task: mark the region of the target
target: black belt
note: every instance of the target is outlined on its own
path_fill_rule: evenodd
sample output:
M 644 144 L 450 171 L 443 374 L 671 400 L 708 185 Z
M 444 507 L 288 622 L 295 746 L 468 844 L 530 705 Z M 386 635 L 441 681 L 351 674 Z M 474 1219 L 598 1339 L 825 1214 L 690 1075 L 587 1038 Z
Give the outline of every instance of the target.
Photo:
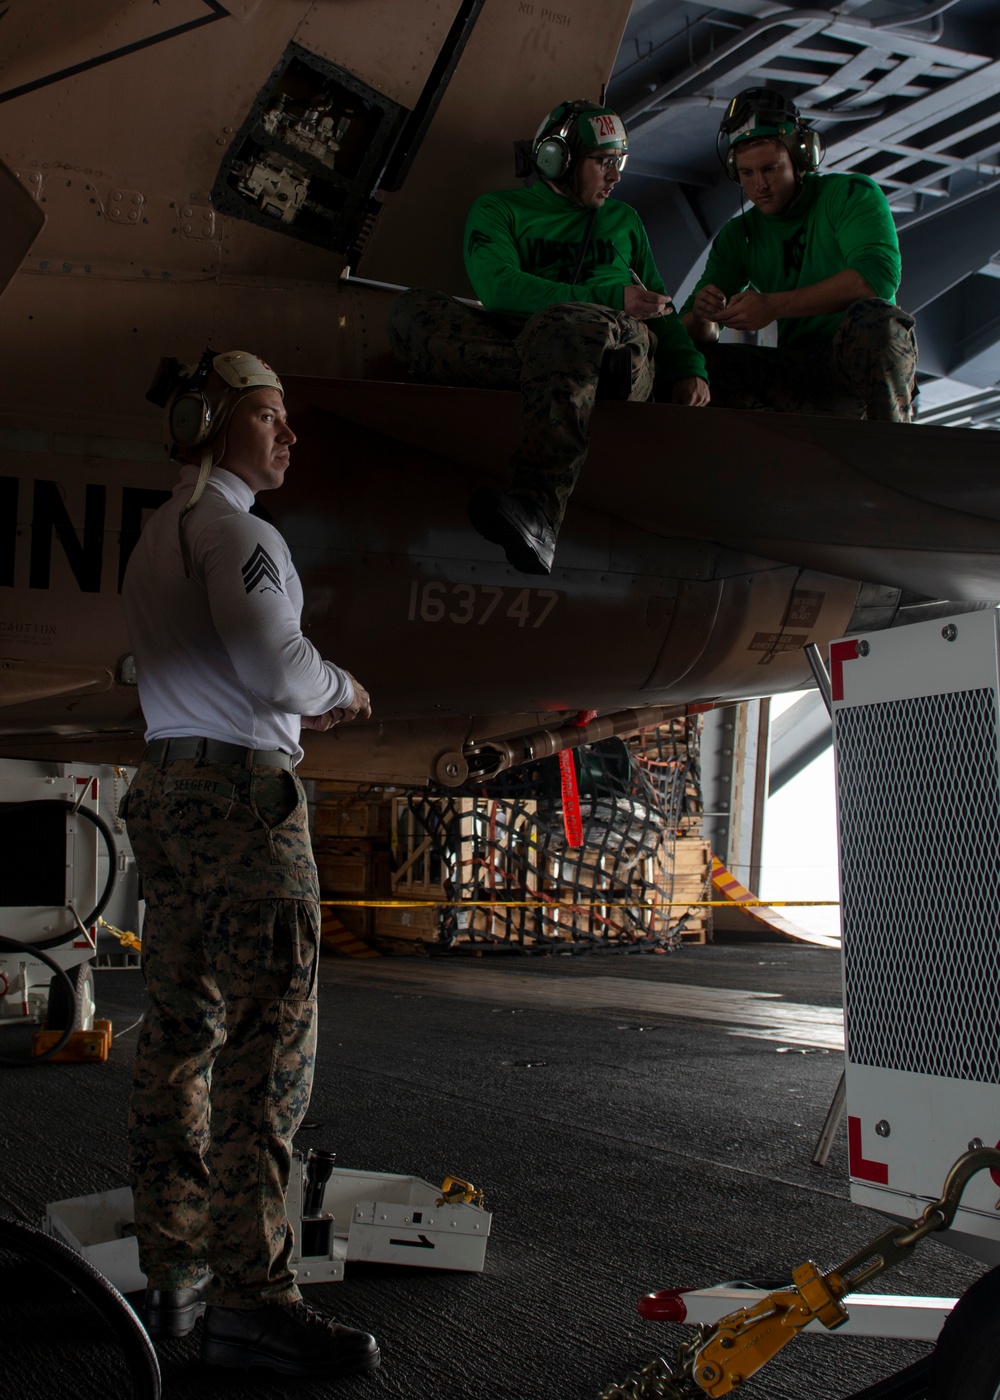
M 209 738 L 194 736 L 186 736 L 156 740 L 147 745 L 143 756 L 150 761 L 160 763 L 182 759 L 240 764 L 245 767 L 261 766 L 285 769 L 293 772 L 294 766 L 291 756 L 280 750 L 268 751 L 259 750 Z

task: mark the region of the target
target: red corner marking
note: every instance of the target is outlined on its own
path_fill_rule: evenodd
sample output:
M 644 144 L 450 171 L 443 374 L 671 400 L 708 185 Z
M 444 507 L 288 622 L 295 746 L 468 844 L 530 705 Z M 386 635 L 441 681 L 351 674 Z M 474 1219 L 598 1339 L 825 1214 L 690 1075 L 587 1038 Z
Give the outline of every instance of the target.
M 831 692 L 833 701 L 843 701 L 843 665 L 845 661 L 856 659 L 858 655 L 857 640 L 850 639 L 831 644 L 830 655 Z
M 851 1177 L 877 1184 L 888 1185 L 888 1164 L 867 1159 L 863 1156 L 861 1120 L 857 1117 L 848 1116 L 849 1173 Z

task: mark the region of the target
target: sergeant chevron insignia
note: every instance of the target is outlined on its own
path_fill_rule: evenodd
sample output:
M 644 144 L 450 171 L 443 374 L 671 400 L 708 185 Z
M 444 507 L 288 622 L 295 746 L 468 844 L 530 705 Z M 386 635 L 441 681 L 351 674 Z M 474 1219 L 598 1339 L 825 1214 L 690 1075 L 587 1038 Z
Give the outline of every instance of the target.
M 282 592 L 283 588 L 281 578 L 277 567 L 265 549 L 258 544 L 242 568 L 242 575 L 247 595 L 263 583 L 265 590 L 270 583 L 275 591 Z

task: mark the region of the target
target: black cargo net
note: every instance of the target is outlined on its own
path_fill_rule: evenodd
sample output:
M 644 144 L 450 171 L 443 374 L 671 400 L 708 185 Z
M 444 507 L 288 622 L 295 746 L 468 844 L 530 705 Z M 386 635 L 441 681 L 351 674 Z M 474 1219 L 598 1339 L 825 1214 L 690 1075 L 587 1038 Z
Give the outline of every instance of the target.
M 393 842 L 393 897 L 441 900 L 436 919 L 425 924 L 424 939 L 448 946 L 460 944 L 501 945 L 531 949 L 568 946 L 670 950 L 677 946 L 692 919 L 704 919 L 704 910 L 672 905 L 679 882 L 686 900 L 705 898 L 707 861 L 676 879 L 676 837 L 691 833 L 700 813 L 696 721 L 682 721 L 625 741 L 611 739 L 570 751 L 579 799 L 580 846 L 570 844 L 574 804 L 564 802 L 564 776 L 557 756 L 504 773 L 488 783 L 461 789 L 424 789 L 397 800 Z

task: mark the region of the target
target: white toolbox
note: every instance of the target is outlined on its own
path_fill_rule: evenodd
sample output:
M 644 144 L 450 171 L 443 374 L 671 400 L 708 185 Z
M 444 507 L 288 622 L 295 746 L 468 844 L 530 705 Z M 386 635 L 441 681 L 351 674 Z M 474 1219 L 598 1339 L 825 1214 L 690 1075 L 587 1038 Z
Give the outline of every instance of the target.
M 476 1272 L 483 1270 L 492 1214 L 477 1203 L 443 1200 L 443 1188 L 414 1176 L 335 1169 L 324 1189 L 321 1215 L 332 1219 L 328 1251 L 321 1255 L 301 1256 L 302 1161 L 297 1157 L 292 1162 L 287 1207 L 296 1242 L 292 1258 L 300 1285 L 341 1281 L 346 1261 L 372 1262 Z M 125 1188 L 49 1203 L 42 1229 L 62 1240 L 87 1259 L 124 1294 L 145 1288 L 134 1232 L 134 1213 L 131 1189 Z

